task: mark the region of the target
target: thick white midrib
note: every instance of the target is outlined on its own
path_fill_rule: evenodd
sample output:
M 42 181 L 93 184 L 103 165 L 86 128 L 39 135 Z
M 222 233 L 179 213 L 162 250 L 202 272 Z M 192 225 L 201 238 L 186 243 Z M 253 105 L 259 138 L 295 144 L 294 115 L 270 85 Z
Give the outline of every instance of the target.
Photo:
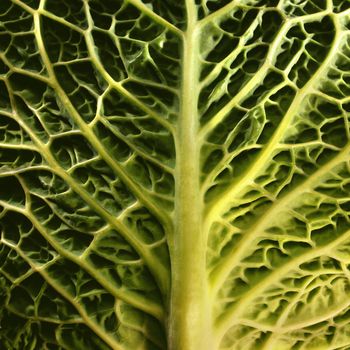
M 210 307 L 208 307 L 207 289 L 206 256 L 206 242 L 202 224 L 203 202 L 200 189 L 200 143 L 198 139 L 199 123 L 198 111 L 197 107 L 199 92 L 199 32 L 196 25 L 196 9 L 193 0 L 188 0 L 186 4 L 188 17 L 188 26 L 183 38 L 181 103 L 175 141 L 177 155 L 175 173 L 176 182 L 175 191 L 174 233 L 169 242 L 172 265 L 172 281 L 169 319 L 168 324 L 168 342 L 169 350 L 212 350 L 211 341 Z

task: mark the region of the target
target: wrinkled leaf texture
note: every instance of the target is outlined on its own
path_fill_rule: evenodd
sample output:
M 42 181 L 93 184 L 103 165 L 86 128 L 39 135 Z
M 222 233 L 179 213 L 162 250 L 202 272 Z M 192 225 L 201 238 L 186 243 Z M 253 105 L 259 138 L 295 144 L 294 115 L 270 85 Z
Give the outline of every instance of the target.
M 350 1 L 344 0 L 0 0 L 0 349 L 137 350 L 166 349 L 175 290 L 191 288 L 191 280 L 200 280 L 210 297 L 203 314 L 208 315 L 214 341 L 211 350 L 350 349 L 350 198 L 349 129 L 350 95 Z M 182 246 L 195 254 L 192 263 Z

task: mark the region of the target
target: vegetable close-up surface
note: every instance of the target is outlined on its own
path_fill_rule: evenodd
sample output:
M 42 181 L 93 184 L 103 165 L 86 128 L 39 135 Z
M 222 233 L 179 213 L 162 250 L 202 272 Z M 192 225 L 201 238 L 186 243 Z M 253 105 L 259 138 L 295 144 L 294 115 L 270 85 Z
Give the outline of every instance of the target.
M 350 0 L 0 0 L 0 350 L 350 350 Z

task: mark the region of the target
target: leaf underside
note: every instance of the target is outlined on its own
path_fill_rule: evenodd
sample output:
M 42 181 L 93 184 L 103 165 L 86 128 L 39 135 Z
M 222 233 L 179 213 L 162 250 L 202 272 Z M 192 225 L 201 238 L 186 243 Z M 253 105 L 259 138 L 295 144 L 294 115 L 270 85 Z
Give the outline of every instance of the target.
M 188 153 L 182 142 L 187 125 L 198 150 L 198 159 L 193 159 L 194 174 L 198 174 L 199 191 L 187 208 L 200 208 L 200 241 L 204 241 L 206 267 L 205 284 L 210 295 L 209 311 L 215 348 L 222 350 L 343 350 L 350 349 L 350 133 L 350 1 L 344 0 L 0 0 L 0 349 L 145 350 L 167 349 L 169 314 L 173 287 L 172 268 L 181 257 L 177 253 L 176 226 L 181 218 L 177 213 L 180 197 L 176 192 L 179 181 L 185 186 L 187 179 L 179 176 L 179 159 Z M 195 35 L 196 51 L 190 64 L 183 52 L 184 42 Z M 189 114 L 185 104 L 191 100 L 195 108 Z

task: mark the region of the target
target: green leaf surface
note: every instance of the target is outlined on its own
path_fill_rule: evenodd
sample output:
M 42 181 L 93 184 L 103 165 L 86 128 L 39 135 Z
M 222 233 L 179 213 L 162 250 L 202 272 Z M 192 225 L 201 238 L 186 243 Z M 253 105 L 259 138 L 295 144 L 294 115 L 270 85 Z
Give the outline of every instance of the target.
M 350 1 L 342 0 L 0 0 L 0 350 L 350 350 L 350 128 Z

